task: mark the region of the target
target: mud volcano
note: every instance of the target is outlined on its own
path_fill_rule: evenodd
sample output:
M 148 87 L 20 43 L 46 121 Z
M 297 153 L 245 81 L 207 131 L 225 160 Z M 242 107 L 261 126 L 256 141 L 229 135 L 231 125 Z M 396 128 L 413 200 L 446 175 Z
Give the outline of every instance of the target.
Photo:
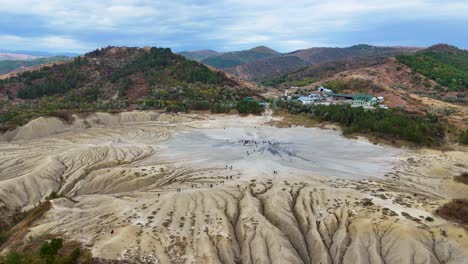
M 357 178 L 380 177 L 390 170 L 397 154 L 402 151 L 394 148 L 378 146 L 367 142 L 343 138 L 339 132 L 312 128 L 284 128 L 262 127 L 260 128 L 244 128 L 204 129 L 178 132 L 168 141 L 162 144 L 161 155 L 180 162 L 203 167 L 221 167 L 248 172 L 252 175 L 273 177 L 280 177 L 286 174 L 311 174 L 315 175 Z

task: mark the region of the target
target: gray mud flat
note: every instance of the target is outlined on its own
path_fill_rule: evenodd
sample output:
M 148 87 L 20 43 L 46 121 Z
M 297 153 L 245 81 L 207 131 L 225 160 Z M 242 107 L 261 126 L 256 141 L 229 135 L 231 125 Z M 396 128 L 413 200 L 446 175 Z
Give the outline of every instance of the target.
M 161 156 L 170 159 L 201 166 L 230 167 L 257 175 L 270 175 L 280 177 L 286 173 L 307 173 L 315 175 L 357 178 L 380 177 L 390 170 L 396 160 L 396 156 L 402 151 L 395 148 L 376 145 L 368 142 L 349 139 L 342 137 L 339 132 L 312 128 L 284 128 L 263 127 L 255 128 L 203 129 L 177 132 L 171 139 L 163 143 L 161 147 Z M 272 173 L 278 171 L 277 175 Z

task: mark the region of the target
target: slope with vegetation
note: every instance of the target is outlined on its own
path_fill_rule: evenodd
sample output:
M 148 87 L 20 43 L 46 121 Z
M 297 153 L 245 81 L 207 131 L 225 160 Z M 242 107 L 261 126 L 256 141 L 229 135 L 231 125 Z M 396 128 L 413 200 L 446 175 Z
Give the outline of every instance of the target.
M 290 71 L 285 74 L 279 76 L 275 75 L 268 78 L 261 82 L 264 86 L 281 87 L 287 87 L 294 86 L 301 87 L 320 80 L 326 78 L 330 77 L 338 73 L 349 70 L 373 66 L 385 62 L 386 58 L 382 57 L 366 57 L 362 58 L 350 58 L 342 60 L 320 63 L 307 66 L 294 71 Z
M 459 49 L 455 47 L 443 44 L 439 44 L 426 49 L 413 55 L 403 55 L 397 57 L 400 62 L 410 67 L 415 71 L 422 74 L 427 77 L 436 81 L 440 85 L 447 87 L 450 91 L 468 91 L 468 51 Z
M 239 86 L 238 82 L 229 78 L 222 72 L 213 70 L 202 64 L 172 53 L 170 49 L 158 48 L 125 48 L 110 47 L 93 51 L 68 63 L 44 67 L 39 70 L 20 73 L 8 79 L 0 80 L 0 92 L 12 99 L 24 99 L 20 104 L 7 101 L 0 102 L 2 104 L 0 122 L 3 126 L 3 130 L 23 124 L 34 117 L 44 115 L 67 117 L 67 112 L 86 111 L 107 111 L 131 107 L 141 109 L 157 108 L 169 111 L 187 111 L 193 109 L 201 110 L 228 111 L 246 96 L 254 95 L 253 91 Z
M 332 71 L 335 73 L 342 70 L 371 65 L 381 59 L 403 54 L 410 54 L 416 52 L 419 48 L 397 47 L 379 47 L 367 45 L 356 45 L 351 47 L 341 48 L 330 48 L 326 47 L 305 49 L 283 54 L 279 57 L 268 58 L 247 63 L 228 70 L 239 77 L 252 81 L 267 81 L 263 84 L 268 85 L 268 82 L 278 83 L 278 79 L 283 82 L 289 82 L 298 81 L 304 77 L 310 70 L 314 75 L 318 72 Z M 287 75 L 299 71 L 298 75 L 302 75 L 302 77 L 294 75 L 289 79 Z
M 248 50 L 229 52 L 218 54 L 213 55 L 215 56 L 209 56 L 201 60 L 203 63 L 219 69 L 223 69 L 230 68 L 256 60 L 280 56 L 281 54 L 274 50 L 264 46 L 260 46 Z
M 443 143 L 446 127 L 444 123 L 435 115 L 428 115 L 424 116 L 416 115 L 410 115 L 403 111 L 395 109 L 390 110 L 378 109 L 374 111 L 370 111 L 360 107 L 354 108 L 348 105 L 319 105 L 315 106 L 303 105 L 294 101 L 290 102 L 284 101 L 279 103 L 279 107 L 284 109 L 293 114 L 305 114 L 310 118 L 314 119 L 321 122 L 326 121 L 340 124 L 343 128 L 344 134 L 363 134 L 372 135 L 385 140 L 403 140 L 420 145 L 430 146 L 439 145 Z

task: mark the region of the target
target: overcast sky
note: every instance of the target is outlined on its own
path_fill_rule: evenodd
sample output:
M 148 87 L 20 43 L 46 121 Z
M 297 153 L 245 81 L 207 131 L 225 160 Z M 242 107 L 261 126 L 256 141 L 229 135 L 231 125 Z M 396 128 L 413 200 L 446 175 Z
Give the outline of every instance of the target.
M 148 46 L 169 47 L 176 51 L 203 49 L 211 49 L 222 51 L 245 49 L 260 45 L 265 45 L 283 52 L 318 46 L 348 46 L 361 43 L 380 45 L 426 46 L 438 43 L 447 43 L 463 48 L 468 48 L 468 0 L 334 0 L 205 0 L 172 0 L 166 1 L 132 0 L 0 0 L 0 48 L 16 50 L 34 50 L 54 52 L 84 52 L 108 45 L 119 46 Z

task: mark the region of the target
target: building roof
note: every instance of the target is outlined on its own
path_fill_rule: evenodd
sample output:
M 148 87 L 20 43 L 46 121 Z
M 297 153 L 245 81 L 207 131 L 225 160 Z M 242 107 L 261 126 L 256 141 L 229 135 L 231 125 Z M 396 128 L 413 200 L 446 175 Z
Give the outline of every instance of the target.
M 353 95 L 353 100 L 362 100 L 369 101 L 377 97 L 374 96 L 365 94 L 356 94 L 358 95 Z
M 347 94 L 341 94 L 333 93 L 329 95 L 335 97 L 340 97 L 353 98 L 353 95 Z
M 355 100 L 362 100 L 369 101 L 376 97 L 375 96 L 364 94 L 357 94 L 353 95 L 349 94 L 338 94 L 332 93 L 334 94 L 330 94 L 330 96 L 338 97 L 342 97 L 349 98 Z
M 304 96 L 300 97 L 296 100 L 305 101 L 315 101 L 315 98 Z

